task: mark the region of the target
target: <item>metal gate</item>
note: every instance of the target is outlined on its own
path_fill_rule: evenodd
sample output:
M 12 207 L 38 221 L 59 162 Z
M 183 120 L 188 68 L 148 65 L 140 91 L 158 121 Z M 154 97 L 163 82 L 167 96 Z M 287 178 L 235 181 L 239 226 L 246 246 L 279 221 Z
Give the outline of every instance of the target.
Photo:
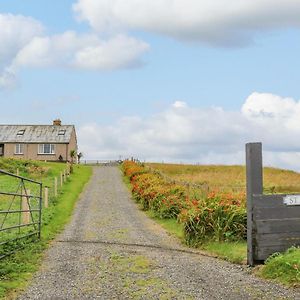
M 31 242 L 40 237 L 41 229 L 42 192 L 42 183 L 20 176 L 0 170 L 0 259 L 15 252 L 18 249 L 22 247 L 27 243 Z

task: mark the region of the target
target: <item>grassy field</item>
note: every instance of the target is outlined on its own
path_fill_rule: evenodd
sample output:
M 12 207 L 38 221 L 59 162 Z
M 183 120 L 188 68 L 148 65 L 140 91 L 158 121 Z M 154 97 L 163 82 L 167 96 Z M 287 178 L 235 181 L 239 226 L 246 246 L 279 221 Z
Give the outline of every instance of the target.
M 213 165 L 193 165 L 171 164 L 148 163 L 147 166 L 160 171 L 164 174 L 175 180 L 200 184 L 207 184 L 211 190 L 229 191 L 245 191 L 246 182 L 245 173 L 245 166 L 235 166 Z M 288 170 L 265 167 L 263 171 L 264 183 L 264 188 L 265 192 L 284 193 L 289 193 L 300 192 L 300 173 Z
M 0 260 L 0 298 L 7 299 L 13 299 L 18 291 L 26 286 L 32 275 L 38 268 L 43 254 L 43 250 L 47 249 L 49 243 L 63 228 L 68 221 L 72 213 L 75 204 L 85 184 L 89 179 L 92 172 L 90 167 L 84 166 L 75 166 L 74 171 L 63 186 L 59 190 L 58 196 L 54 198 L 53 189 L 54 177 L 59 176 L 61 171 L 65 169 L 67 165 L 60 163 L 47 163 L 11 160 L 6 160 L 0 159 L 0 168 L 15 173 L 18 167 L 21 175 L 37 180 L 50 187 L 50 204 L 47 209 L 43 209 L 42 220 L 41 240 L 35 240 L 35 242 L 26 244 L 24 248 L 18 251 L 14 254 L 4 259 Z M 4 176 L 0 176 L 0 189 L 10 189 L 14 190 L 16 186 L 14 180 L 5 178 Z M 2 197 L 0 209 L 5 209 L 8 200 Z

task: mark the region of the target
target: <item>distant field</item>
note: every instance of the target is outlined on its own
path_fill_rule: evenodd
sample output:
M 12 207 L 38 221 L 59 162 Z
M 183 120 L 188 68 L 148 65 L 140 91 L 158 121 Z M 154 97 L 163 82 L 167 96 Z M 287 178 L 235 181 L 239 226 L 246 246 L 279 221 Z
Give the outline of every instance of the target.
M 245 166 L 204 165 L 194 165 L 172 164 L 149 163 L 146 165 L 158 170 L 167 176 L 175 180 L 195 183 L 200 184 L 207 184 L 211 190 L 232 191 L 244 191 L 246 182 L 245 175 Z M 268 193 L 293 193 L 300 192 L 300 173 L 292 171 L 266 167 L 264 170 L 264 190 Z

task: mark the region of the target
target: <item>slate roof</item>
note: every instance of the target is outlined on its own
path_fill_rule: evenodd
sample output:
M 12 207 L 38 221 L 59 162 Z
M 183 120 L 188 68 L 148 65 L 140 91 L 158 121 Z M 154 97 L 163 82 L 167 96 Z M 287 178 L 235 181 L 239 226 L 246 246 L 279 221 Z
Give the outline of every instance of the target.
M 0 143 L 69 143 L 71 136 L 72 131 L 75 130 L 74 125 L 63 125 L 59 126 L 51 125 L 0 125 Z

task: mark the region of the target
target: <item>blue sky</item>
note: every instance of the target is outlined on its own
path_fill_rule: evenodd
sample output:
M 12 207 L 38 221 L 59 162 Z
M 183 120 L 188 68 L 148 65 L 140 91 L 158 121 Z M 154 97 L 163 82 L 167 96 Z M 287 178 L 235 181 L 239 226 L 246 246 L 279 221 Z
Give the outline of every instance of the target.
M 0 55 L 0 83 L 1 123 L 50 123 L 53 118 L 60 117 L 64 123 L 76 124 L 79 137 L 79 146 L 88 158 L 103 158 L 130 154 L 152 160 L 186 161 L 208 163 L 242 163 L 244 142 L 255 140 L 263 141 L 267 150 L 267 163 L 284 167 L 300 166 L 300 146 L 285 138 L 291 134 L 298 134 L 300 130 L 298 119 L 300 54 L 299 21 L 300 4 L 291 0 L 277 4 L 269 0 L 255 1 L 245 1 L 245 5 L 235 5 L 233 0 L 228 2 L 229 9 L 223 9 L 222 1 L 194 0 L 156 0 L 154 6 L 145 0 L 138 2 L 131 0 L 123 1 L 87 0 L 59 1 L 12 0 L 0 2 L 0 26 L 0 41 L 4 50 Z M 215 110 L 222 110 L 221 122 L 209 126 L 200 124 L 215 117 Z M 270 141 L 270 131 L 283 121 L 285 129 Z M 228 141 L 223 147 L 217 146 L 225 133 Z M 1 77 L 8 70 L 11 79 L 1 81 Z M 281 148 L 281 134 L 288 148 Z M 292 127 L 287 119 L 291 114 L 294 121 Z M 73 31 L 72 39 L 63 33 Z M 20 35 L 27 37 L 20 42 Z M 36 45 L 36 38 L 43 42 Z M 273 119 L 261 119 L 271 115 Z M 274 8 L 269 12 L 270 4 Z

